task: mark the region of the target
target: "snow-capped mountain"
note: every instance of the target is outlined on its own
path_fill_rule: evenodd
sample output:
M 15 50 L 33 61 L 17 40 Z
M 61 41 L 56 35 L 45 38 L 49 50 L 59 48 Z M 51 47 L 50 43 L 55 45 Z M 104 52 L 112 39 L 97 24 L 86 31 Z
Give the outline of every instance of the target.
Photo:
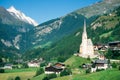
M 27 16 L 23 13 L 20 11 L 15 9 L 14 6 L 12 6 L 8 9 L 7 10 L 8 12 L 17 19 L 18 19 L 25 22 L 35 26 L 39 25 L 38 24 L 36 21 L 31 18 Z

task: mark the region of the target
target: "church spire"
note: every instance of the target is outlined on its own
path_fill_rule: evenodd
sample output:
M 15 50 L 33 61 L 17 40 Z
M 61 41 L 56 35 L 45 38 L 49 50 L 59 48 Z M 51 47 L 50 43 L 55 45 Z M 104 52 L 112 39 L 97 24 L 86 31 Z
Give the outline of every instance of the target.
M 84 33 L 86 33 L 86 20 L 84 18 Z

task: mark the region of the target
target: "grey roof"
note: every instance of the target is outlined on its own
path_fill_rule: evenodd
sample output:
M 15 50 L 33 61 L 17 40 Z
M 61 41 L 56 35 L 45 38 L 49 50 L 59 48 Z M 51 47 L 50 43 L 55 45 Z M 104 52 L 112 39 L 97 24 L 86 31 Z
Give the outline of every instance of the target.
M 98 59 L 99 60 L 95 60 L 95 63 L 102 63 L 107 64 L 108 62 L 108 60 L 104 59 L 106 60 L 102 60 Z
M 112 41 L 114 42 L 109 42 L 109 44 L 118 43 L 120 43 L 120 41 Z

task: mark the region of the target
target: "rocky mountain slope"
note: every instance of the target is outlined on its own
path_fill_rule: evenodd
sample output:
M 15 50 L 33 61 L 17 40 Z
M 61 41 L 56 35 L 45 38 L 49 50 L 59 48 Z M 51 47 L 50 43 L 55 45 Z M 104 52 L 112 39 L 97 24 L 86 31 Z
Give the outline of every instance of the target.
M 12 48 L 10 47 L 17 49 L 18 51 L 23 53 L 24 52 L 27 50 L 33 50 L 38 48 L 43 49 L 50 46 L 52 49 L 51 45 L 53 46 L 54 43 L 59 44 L 61 47 L 62 48 L 55 52 L 56 56 L 58 51 L 64 55 L 64 53 L 68 53 L 66 52 L 61 52 L 65 50 L 65 49 L 68 50 L 67 47 L 70 47 L 70 44 L 66 46 L 66 48 L 61 44 L 66 44 L 64 43 L 65 39 L 61 40 L 64 42 L 60 42 L 58 41 L 66 36 L 73 35 L 72 33 L 76 32 L 79 28 L 83 26 L 83 20 L 86 19 L 87 21 L 87 25 L 92 25 L 94 29 L 98 26 L 103 25 L 101 24 L 96 22 L 96 24 L 92 22 L 96 20 L 96 18 L 99 20 L 98 18 L 100 15 L 107 14 L 113 11 L 116 7 L 120 5 L 120 1 L 118 0 L 104 0 L 99 2 L 98 2 L 89 6 L 75 11 L 71 13 L 65 15 L 59 18 L 54 19 L 43 23 L 35 27 L 32 25 L 31 24 L 37 25 L 35 24 L 37 23 L 33 20 L 32 20 L 24 14 L 21 12 L 12 7 L 11 8 L 7 10 L 2 7 L 0 7 L 0 23 L 1 27 L 0 34 L 0 38 L 1 52 L 5 51 L 5 48 Z M 79 50 L 77 49 L 76 49 L 73 51 L 74 47 L 71 47 L 70 54 L 71 54 L 75 51 Z M 89 33 L 90 36 L 94 36 L 93 34 L 96 32 L 93 31 Z M 80 31 L 75 34 L 77 35 L 81 35 L 81 31 Z M 42 52 L 41 51 L 35 54 L 36 55 Z M 100 29 L 103 33 L 104 29 Z M 93 38 L 93 40 L 97 40 L 97 38 Z M 52 51 L 51 49 L 51 57 L 52 55 L 53 49 Z M 79 44 L 75 42 L 76 46 L 77 45 Z M 99 30 L 99 28 L 98 28 L 95 31 Z M 98 34 L 103 34 L 101 33 L 96 33 Z M 72 40 L 74 41 L 74 37 Z M 47 52 L 46 54 L 43 55 L 47 55 Z M 68 37 L 67 37 L 68 39 L 70 38 Z M 79 38 L 78 41 L 80 41 Z M 58 47 L 55 48 L 58 49 Z M 100 35 L 103 36 L 105 35 Z M 71 36 L 70 39 L 72 38 Z M 90 30 L 89 28 L 88 30 Z M 99 40 L 99 37 L 98 38 Z M 61 50 L 62 49 L 64 50 Z

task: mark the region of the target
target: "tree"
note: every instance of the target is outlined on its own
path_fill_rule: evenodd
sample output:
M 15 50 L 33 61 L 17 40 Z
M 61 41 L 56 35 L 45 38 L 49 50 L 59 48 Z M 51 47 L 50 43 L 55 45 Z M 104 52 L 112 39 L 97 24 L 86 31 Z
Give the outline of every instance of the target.
M 60 62 L 64 62 L 66 59 L 64 57 L 60 56 L 61 57 L 58 57 L 57 61 Z
M 37 76 L 43 73 L 44 73 L 44 72 L 43 68 L 39 68 L 36 72 L 35 76 Z

